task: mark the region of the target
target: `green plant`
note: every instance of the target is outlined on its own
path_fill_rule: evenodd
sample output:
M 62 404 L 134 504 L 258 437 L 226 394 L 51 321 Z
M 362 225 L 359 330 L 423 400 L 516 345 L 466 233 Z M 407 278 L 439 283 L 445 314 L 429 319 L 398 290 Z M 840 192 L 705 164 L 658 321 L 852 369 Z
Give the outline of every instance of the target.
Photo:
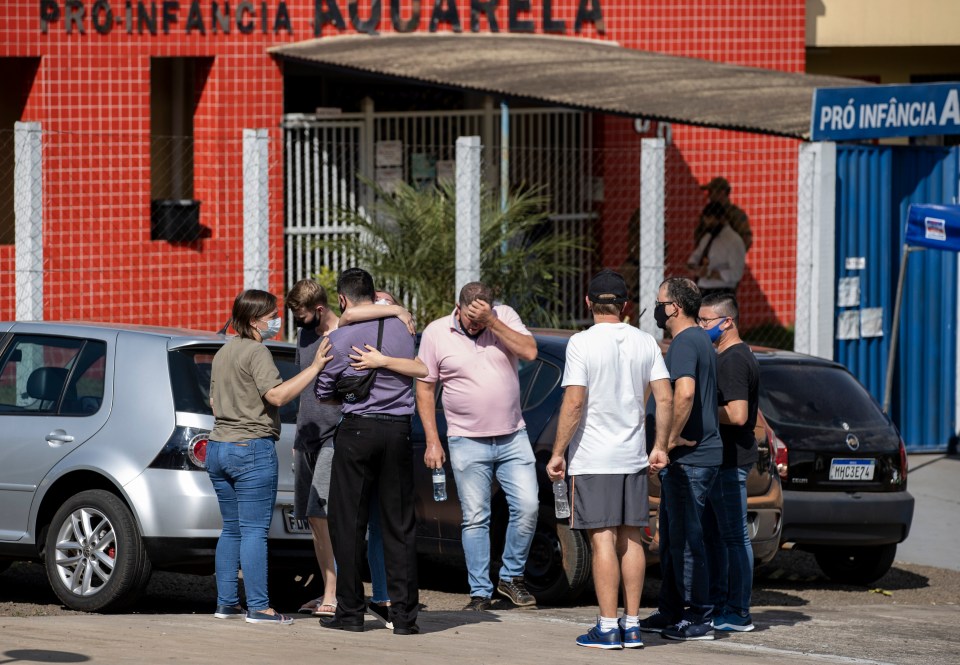
M 400 183 L 391 194 L 369 182 L 377 201 L 368 213 L 344 208 L 338 211 L 341 222 L 352 225 L 357 232 L 346 237 L 320 242 L 321 247 L 341 252 L 347 263 L 364 268 L 374 276 L 378 288 L 388 290 L 411 310 L 418 321 L 427 322 L 449 314 L 456 300 L 455 285 L 456 240 L 455 233 L 455 188 L 448 183 L 421 190 Z M 548 199 L 531 190 L 510 195 L 504 209 L 488 190 L 481 195 L 480 249 L 481 253 L 480 279 L 492 287 L 497 299 L 514 307 L 528 325 L 555 326 L 564 324 L 557 282 L 560 278 L 579 274 L 585 247 L 582 239 L 550 229 L 546 207 Z

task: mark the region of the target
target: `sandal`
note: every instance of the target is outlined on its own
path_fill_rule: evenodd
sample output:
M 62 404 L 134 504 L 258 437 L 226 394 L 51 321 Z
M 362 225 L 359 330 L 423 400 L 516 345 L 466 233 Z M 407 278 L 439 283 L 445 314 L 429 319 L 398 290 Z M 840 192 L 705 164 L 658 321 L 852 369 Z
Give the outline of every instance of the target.
M 313 614 L 322 603 L 322 596 L 309 601 L 303 604 L 298 611 L 298 613 L 305 614 Z
M 333 604 L 327 603 L 321 604 L 316 607 L 313 612 L 313 615 L 319 617 L 334 617 L 336 614 L 336 602 L 332 603 Z

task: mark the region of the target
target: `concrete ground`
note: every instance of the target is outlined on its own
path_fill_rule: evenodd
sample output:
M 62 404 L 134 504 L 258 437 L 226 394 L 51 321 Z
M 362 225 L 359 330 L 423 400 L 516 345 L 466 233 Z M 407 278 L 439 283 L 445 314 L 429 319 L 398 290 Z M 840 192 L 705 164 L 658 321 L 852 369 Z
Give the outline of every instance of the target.
M 949 456 L 941 454 L 909 455 L 908 490 L 916 500 L 914 518 L 910 536 L 898 546 L 897 560 L 955 570 L 960 570 L 960 456 Z
M 627 659 L 663 660 L 675 665 L 766 663 L 827 663 L 944 665 L 957 662 L 955 629 L 960 623 L 960 606 L 921 607 L 860 606 L 835 609 L 765 608 L 754 616 L 760 628 L 752 633 L 725 635 L 712 642 L 675 643 L 656 636 L 645 637 L 646 649 L 611 652 L 577 647 L 573 640 L 594 620 L 581 610 L 519 610 L 474 614 L 459 612 L 423 612 L 420 621 L 424 633 L 417 636 L 396 636 L 370 619 L 363 634 L 322 629 L 314 618 L 297 619 L 292 626 L 257 626 L 238 621 L 217 620 L 208 615 L 83 615 L 0 619 L 0 663 L 248 663 L 375 663 L 437 665 L 456 663 L 549 664 L 623 662 Z

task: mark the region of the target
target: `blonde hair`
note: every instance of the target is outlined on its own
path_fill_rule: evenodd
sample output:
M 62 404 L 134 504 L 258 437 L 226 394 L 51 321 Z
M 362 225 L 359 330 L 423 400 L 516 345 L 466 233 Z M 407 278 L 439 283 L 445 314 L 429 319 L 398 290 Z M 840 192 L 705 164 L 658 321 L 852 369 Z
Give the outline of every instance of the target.
M 320 306 L 326 307 L 328 303 L 327 293 L 323 287 L 313 279 L 302 279 L 295 283 L 286 296 L 285 301 L 288 308 L 295 310 L 303 307 L 310 309 Z

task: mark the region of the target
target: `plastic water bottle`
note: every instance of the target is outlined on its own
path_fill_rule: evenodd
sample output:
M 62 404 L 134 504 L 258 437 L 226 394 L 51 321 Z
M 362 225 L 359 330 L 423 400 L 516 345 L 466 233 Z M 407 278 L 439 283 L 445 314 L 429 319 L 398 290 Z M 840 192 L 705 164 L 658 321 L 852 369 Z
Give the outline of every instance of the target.
M 553 484 L 553 491 L 555 499 L 555 514 L 558 519 L 566 519 L 570 517 L 570 508 L 567 496 L 567 486 L 564 480 L 556 480 Z
M 433 489 L 433 497 L 435 501 L 439 502 L 447 500 L 446 481 L 446 475 L 443 467 L 434 469 L 432 473 Z

